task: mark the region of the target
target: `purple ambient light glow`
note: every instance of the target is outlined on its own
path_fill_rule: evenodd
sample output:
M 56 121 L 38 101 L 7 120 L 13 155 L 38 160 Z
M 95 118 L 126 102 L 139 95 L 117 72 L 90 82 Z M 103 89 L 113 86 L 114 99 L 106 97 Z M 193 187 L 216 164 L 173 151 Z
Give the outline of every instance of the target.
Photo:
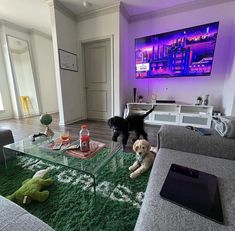
M 153 35 L 141 38 L 137 38 L 135 41 L 135 49 L 136 71 L 136 78 L 150 78 L 171 77 L 206 76 L 211 74 L 212 65 L 215 47 L 218 30 L 219 22 L 216 22 L 207 24 L 157 35 Z

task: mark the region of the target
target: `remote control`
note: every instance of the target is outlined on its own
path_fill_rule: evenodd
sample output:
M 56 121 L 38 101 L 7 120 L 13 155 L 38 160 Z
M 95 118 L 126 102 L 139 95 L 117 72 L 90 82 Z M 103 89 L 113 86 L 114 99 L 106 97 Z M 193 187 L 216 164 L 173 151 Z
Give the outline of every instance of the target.
M 207 130 L 202 128 L 195 128 L 196 132 L 197 131 L 202 135 L 208 136 L 212 134 Z

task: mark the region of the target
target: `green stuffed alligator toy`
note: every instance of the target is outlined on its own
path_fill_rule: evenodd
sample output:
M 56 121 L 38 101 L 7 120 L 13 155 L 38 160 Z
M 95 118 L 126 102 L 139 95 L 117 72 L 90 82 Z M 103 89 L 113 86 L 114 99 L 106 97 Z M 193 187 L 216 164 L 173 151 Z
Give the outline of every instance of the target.
M 34 200 L 39 202 L 43 202 L 48 199 L 49 195 L 49 191 L 43 189 L 53 184 L 53 180 L 50 178 L 45 179 L 45 177 L 49 171 L 51 169 L 49 168 L 36 172 L 32 179 L 28 179 L 23 182 L 22 185 L 17 191 L 10 195 L 6 197 L 8 199 L 19 204 L 28 204 L 32 201 Z

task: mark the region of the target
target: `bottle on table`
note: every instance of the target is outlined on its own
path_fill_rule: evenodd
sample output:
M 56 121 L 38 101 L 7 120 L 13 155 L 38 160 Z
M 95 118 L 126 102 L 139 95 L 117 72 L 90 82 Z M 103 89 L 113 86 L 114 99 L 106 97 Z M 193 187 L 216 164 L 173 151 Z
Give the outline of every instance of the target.
M 89 132 L 88 127 L 87 125 L 83 125 L 81 126 L 80 135 L 80 149 L 82 152 L 86 152 L 90 150 L 90 144 L 89 146 L 90 140 L 90 136 Z

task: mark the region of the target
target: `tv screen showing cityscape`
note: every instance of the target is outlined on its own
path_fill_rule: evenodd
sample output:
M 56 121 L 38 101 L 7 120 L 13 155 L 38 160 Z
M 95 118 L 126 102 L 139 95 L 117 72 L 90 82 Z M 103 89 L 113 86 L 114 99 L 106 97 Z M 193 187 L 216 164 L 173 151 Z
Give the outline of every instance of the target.
M 135 44 L 136 77 L 140 79 L 149 78 L 176 77 L 206 76 L 211 74 L 213 60 L 219 24 L 219 22 L 215 22 L 207 24 L 193 27 L 170 32 L 148 36 L 136 39 Z

